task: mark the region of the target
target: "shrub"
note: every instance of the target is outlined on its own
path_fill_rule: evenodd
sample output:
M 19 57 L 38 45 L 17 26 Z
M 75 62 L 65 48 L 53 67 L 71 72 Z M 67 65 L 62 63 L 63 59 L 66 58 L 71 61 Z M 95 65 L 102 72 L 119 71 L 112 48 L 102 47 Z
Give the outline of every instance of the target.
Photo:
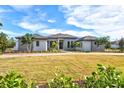
M 113 67 L 109 66 L 110 67 L 106 67 L 102 65 L 98 64 L 97 67 L 97 71 L 92 73 L 92 75 L 85 78 L 86 82 L 85 80 L 85 87 L 88 88 L 104 88 L 108 87 L 111 88 L 115 88 L 124 87 L 124 82 L 123 78 L 122 80 L 120 76 L 121 74 L 121 72 L 117 70 Z
M 51 88 L 78 88 L 79 86 L 75 83 L 73 82 L 71 77 L 68 77 L 62 74 L 60 75 L 56 74 L 56 77 L 50 81 L 48 83 L 48 87 Z
M 29 84 L 28 85 L 21 75 L 13 71 L 10 72 L 5 75 L 1 75 L 0 78 L 0 88 L 30 88 L 34 86 L 34 85 L 32 82 Z

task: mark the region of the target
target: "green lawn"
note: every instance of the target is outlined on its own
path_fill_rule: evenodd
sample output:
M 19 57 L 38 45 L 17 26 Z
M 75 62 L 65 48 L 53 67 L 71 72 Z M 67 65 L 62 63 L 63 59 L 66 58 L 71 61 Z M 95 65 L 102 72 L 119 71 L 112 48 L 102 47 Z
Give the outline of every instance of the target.
M 54 72 L 57 72 L 57 69 L 61 70 L 63 73 L 72 77 L 75 79 L 78 79 L 84 75 L 88 75 L 89 74 L 96 69 L 96 64 L 100 64 L 109 65 L 113 66 L 119 69 L 124 73 L 124 56 L 118 56 L 94 55 L 74 55 L 68 56 L 70 55 L 67 55 L 63 56 L 51 56 L 33 57 L 29 57 L 11 58 L 0 58 L 0 72 L 3 73 L 4 73 L 11 70 L 15 70 L 24 75 L 25 79 L 30 80 L 28 79 L 32 79 L 38 82 L 42 82 L 50 79 L 54 77 Z

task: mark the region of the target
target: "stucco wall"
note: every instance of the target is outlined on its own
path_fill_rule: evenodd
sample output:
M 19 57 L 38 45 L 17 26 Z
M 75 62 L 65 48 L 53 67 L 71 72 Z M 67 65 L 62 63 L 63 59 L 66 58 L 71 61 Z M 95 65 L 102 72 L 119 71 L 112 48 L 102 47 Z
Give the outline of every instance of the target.
M 33 51 L 47 51 L 47 40 L 36 40 L 34 41 L 33 42 Z M 39 41 L 39 46 L 36 46 L 36 41 Z
M 23 44 L 23 46 L 20 39 L 18 40 L 18 44 L 19 46 L 18 47 L 19 51 L 27 51 L 27 47 L 26 44 Z
M 48 42 L 51 41 L 57 41 L 58 43 L 58 40 L 63 40 L 63 50 L 74 50 L 74 48 L 69 48 L 67 47 L 68 41 L 75 41 L 77 39 L 66 39 L 60 38 L 58 39 L 48 39 Z M 50 47 L 48 43 L 48 48 Z M 59 45 L 58 46 L 59 48 Z
M 16 42 L 16 43 L 13 49 L 14 51 L 18 51 L 19 49 L 19 43 L 17 39 Z
M 71 41 L 69 42 L 73 41 L 73 42 L 77 40 L 75 39 L 64 39 L 64 43 L 63 46 L 64 44 L 63 49 L 66 50 L 74 50 L 76 48 L 68 48 L 67 43 L 68 45 L 68 41 Z
M 91 41 L 82 41 L 82 51 L 91 51 Z
M 92 41 L 92 51 L 102 51 L 100 52 L 104 51 L 105 48 L 104 45 L 99 45 L 95 44 L 95 41 Z
M 104 45 L 99 45 L 98 47 L 96 43 L 95 45 L 95 41 L 80 41 L 81 45 L 81 46 L 80 50 L 83 51 L 104 51 L 105 48 Z

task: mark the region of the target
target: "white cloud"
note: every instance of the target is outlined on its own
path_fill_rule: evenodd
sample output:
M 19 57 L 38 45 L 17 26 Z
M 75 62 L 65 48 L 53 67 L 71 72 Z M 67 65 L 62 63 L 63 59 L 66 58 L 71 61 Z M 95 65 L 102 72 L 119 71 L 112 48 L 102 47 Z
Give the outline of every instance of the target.
M 15 33 L 15 32 L 3 29 L 1 29 L 0 32 L 2 32 L 8 35 L 9 36 L 13 36 L 13 37 L 21 35 L 21 33 Z
M 60 33 L 73 35 L 76 36 L 81 37 L 89 35 L 91 35 L 95 36 L 95 34 L 91 32 L 85 31 L 79 31 L 69 30 L 55 29 L 45 29 L 43 30 L 39 30 L 38 32 L 42 34 L 47 34 L 47 35 Z
M 49 19 L 48 22 L 51 23 L 55 23 L 56 21 L 57 20 Z
M 124 30 L 115 30 L 115 31 L 108 31 L 108 32 L 104 33 L 104 35 L 106 35 L 111 37 L 111 40 L 119 39 L 118 40 L 123 37 L 124 38 Z M 103 34 L 103 33 L 102 33 Z
M 17 25 L 24 29 L 26 29 L 34 32 L 41 29 L 47 28 L 47 26 L 43 24 L 39 23 L 31 23 L 25 22 L 21 22 Z
M 67 24 L 73 25 L 79 28 L 86 29 L 94 29 L 92 30 L 99 34 L 104 35 L 108 35 L 112 37 L 113 38 L 118 38 L 118 36 L 120 36 L 122 32 L 119 32 L 124 30 L 124 20 L 123 22 L 124 16 L 124 7 L 122 6 L 61 6 L 60 9 L 64 14 L 66 19 Z M 105 34 L 107 33 L 112 33 L 110 34 Z M 124 37 L 124 34 L 123 35 Z
M 5 9 L 1 7 L 0 8 L 0 12 L 1 14 L 4 13 L 12 12 L 13 11 L 9 9 Z

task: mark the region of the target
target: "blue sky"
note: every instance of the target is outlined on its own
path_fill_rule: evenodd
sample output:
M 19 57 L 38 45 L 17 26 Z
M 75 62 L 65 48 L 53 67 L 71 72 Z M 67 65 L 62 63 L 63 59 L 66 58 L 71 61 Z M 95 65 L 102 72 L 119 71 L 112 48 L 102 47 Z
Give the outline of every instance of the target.
M 5 6 L 1 5 L 0 8 L 0 22 L 2 22 L 4 26 L 3 27 L 0 31 L 1 32 L 3 32 L 13 37 L 22 35 L 28 32 L 29 33 L 37 33 L 42 35 L 46 35 L 60 33 L 69 34 L 81 37 L 88 35 L 99 36 L 110 36 L 111 40 L 120 39 L 118 38 L 124 37 L 124 6 L 93 6 L 95 5 L 87 6 L 79 6 L 75 5 L 71 6 L 65 6 L 49 5 L 33 6 L 29 5 L 23 6 L 25 5 L 19 6 Z

